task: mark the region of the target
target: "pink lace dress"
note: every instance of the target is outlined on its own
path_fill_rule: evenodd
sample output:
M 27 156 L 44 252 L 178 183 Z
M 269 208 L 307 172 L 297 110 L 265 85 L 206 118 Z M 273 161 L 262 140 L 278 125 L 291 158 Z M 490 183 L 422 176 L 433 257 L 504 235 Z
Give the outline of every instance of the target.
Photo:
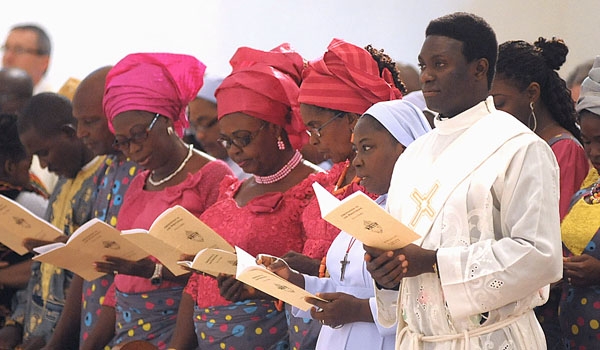
M 238 205 L 234 198 L 243 182 L 231 177 L 223 180 L 218 201 L 200 216 L 203 221 L 226 239 L 229 243 L 240 247 L 252 255 L 263 253 L 280 256 L 291 250 L 302 251 L 306 238 L 302 221 L 302 213 L 314 194 L 311 185 L 316 175 L 312 175 L 284 193 L 278 192 L 267 193 L 252 199 L 243 208 Z M 199 344 L 201 349 L 234 349 L 283 348 L 287 347 L 287 326 L 284 312 L 278 311 L 271 300 L 248 300 L 233 304 L 221 297 L 215 279 L 195 273 L 189 280 L 185 290 L 195 301 L 194 321 Z

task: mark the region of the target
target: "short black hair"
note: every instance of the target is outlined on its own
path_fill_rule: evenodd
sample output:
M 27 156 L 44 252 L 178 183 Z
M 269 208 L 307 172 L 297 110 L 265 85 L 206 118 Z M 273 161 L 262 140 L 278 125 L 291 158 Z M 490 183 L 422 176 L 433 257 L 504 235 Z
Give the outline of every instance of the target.
M 63 126 L 70 124 L 76 126 L 76 120 L 73 115 L 71 101 L 67 98 L 61 95 L 50 92 L 33 95 L 19 115 L 17 124 L 19 135 L 29 130 L 33 129 L 46 136 L 51 136 L 59 134 L 63 130 Z
M 0 166 L 3 166 L 6 160 L 10 160 L 13 162 L 17 162 L 26 158 L 27 154 L 24 146 L 21 144 L 17 128 L 17 116 L 14 114 L 0 114 Z
M 443 16 L 431 21 L 426 29 L 426 36 L 435 35 L 448 37 L 463 42 L 463 53 L 468 63 L 481 58 L 487 59 L 489 66 L 487 74 L 488 82 L 488 89 L 490 89 L 494 76 L 498 50 L 498 45 L 495 33 L 489 24 L 482 18 L 474 14 L 463 12 L 458 12 Z
M 38 25 L 34 24 L 19 24 L 11 28 L 11 31 L 16 30 L 25 30 L 32 31 L 36 33 L 38 38 L 37 43 L 37 50 L 39 55 L 51 55 L 52 47 L 50 37 L 44 29 Z
M 25 70 L 14 67 L 9 68 L 5 67 L 0 69 L 0 92 L 4 94 L 11 95 L 21 98 L 29 98 L 33 96 L 34 85 L 32 79 Z

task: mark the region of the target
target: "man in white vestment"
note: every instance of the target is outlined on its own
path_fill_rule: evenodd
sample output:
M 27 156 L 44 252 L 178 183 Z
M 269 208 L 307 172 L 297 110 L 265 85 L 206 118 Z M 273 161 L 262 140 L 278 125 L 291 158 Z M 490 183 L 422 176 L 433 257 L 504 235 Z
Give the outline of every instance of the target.
M 375 281 L 379 320 L 382 325 L 398 322 L 396 349 L 546 349 L 544 335 L 532 309 L 546 302 L 550 283 L 561 279 L 562 261 L 558 203 L 558 167 L 552 152 L 545 142 L 507 113 L 496 110 L 489 94 L 497 55 L 497 42 L 494 32 L 482 18 L 468 13 L 455 13 L 431 21 L 426 31 L 426 38 L 418 58 L 421 69 L 422 90 L 429 109 L 439 113 L 435 120 L 436 129 L 413 142 L 399 158 L 395 165 L 387 203 L 389 212 L 420 235 L 420 239 L 402 249 L 386 252 L 365 246 L 368 269 Z M 388 288 L 399 290 L 397 300 Z

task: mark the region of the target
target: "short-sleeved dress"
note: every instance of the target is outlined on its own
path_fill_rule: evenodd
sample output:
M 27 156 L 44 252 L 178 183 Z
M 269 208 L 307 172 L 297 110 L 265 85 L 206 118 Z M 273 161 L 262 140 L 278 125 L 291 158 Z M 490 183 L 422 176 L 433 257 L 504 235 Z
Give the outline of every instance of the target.
M 151 284 L 150 280 L 142 277 L 117 274 L 105 297 L 103 305 L 115 307 L 116 320 L 115 335 L 110 345 L 137 340 L 145 340 L 164 350 L 170 340 L 175 327 L 175 320 L 183 286 L 173 282 L 165 281 L 158 285 Z M 150 171 L 142 171 L 134 178 L 126 194 L 119 215 L 117 226 L 119 230 L 138 228 L 149 229 L 154 220 L 165 210 L 176 205 L 181 205 L 193 214 L 199 216 L 216 201 L 220 182 L 224 177 L 232 175 L 230 168 L 222 161 L 216 160 L 206 164 L 197 172 L 189 175 L 183 182 L 159 191 L 147 191 L 143 189 Z
M 564 281 L 562 285 L 562 294 L 560 299 L 559 316 L 563 339 L 564 348 L 581 350 L 596 349 L 600 343 L 600 285 L 594 284 L 587 286 L 574 286 Z M 596 183 L 577 192 L 573 197 L 570 208 L 561 225 L 561 231 L 563 243 L 563 255 L 568 256 L 586 254 L 600 260 L 600 204 L 589 204 L 583 199 L 600 180 L 599 178 Z M 597 176 L 597 171 L 592 170 Z
M 263 253 L 280 256 L 291 250 L 302 251 L 306 239 L 301 219 L 301 215 L 305 207 L 313 196 L 311 185 L 315 178 L 311 176 L 284 192 L 272 192 L 255 197 L 242 207 L 238 206 L 234 198 L 243 182 L 231 177 L 225 179 L 221 184 L 220 199 L 199 218 L 233 245 L 238 246 L 252 255 Z M 226 349 L 230 350 L 271 349 L 287 349 L 287 326 L 284 312 L 278 311 L 271 300 L 248 300 L 236 303 L 232 303 L 221 297 L 215 279 L 195 273 L 189 280 L 185 290 L 195 301 L 194 321 L 200 349 Z

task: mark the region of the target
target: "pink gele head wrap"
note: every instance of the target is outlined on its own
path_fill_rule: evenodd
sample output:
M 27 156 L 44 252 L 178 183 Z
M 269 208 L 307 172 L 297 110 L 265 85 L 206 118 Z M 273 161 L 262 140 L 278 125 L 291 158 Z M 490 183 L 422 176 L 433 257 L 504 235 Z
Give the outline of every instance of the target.
M 286 132 L 293 148 L 299 149 L 309 140 L 299 112 L 298 94 L 304 62 L 301 56 L 292 49 L 289 44 L 285 43 L 267 52 L 246 47 L 239 48 L 231 59 L 232 73 L 224 79 L 215 94 L 217 101 L 218 118 L 233 113 L 240 112 L 265 121 L 281 126 Z
M 364 49 L 339 39 L 333 39 L 328 47 L 328 51 L 320 58 L 309 62 L 303 74 L 303 80 L 299 95 L 299 102 L 325 108 L 358 114 L 362 114 L 370 107 L 377 102 L 393 100 L 402 98 L 402 92 L 395 86 L 392 73 L 385 67 L 381 74 L 377 63 L 368 51 Z
M 137 53 L 128 55 L 116 64 L 107 75 L 103 101 L 104 112 L 107 117 L 110 130 L 114 133 L 113 120 L 118 114 L 128 111 L 137 110 L 160 114 L 172 120 L 176 131 L 179 136 L 183 136 L 184 129 L 189 125 L 186 113 L 187 106 L 196 96 L 203 83 L 203 77 L 206 66 L 193 56 L 167 53 Z

